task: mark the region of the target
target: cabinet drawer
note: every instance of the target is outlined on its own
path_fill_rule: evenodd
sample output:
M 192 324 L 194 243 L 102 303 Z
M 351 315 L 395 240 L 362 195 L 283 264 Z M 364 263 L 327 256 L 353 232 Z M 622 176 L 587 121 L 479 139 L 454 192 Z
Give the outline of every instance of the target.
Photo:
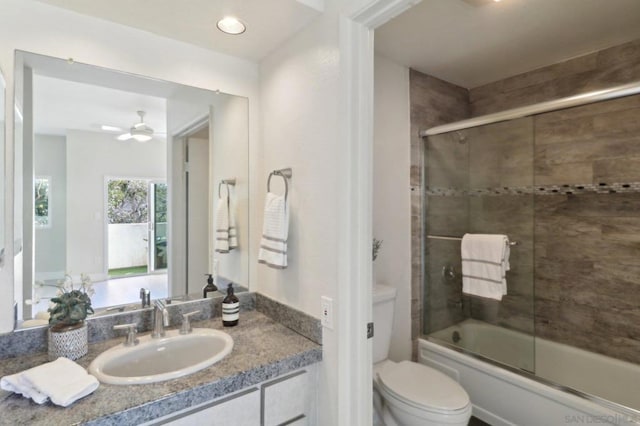
M 252 388 L 244 392 L 196 407 L 185 410 L 183 412 L 169 416 L 153 424 L 159 425 L 182 426 L 204 425 L 213 426 L 260 426 L 260 393 L 257 388 Z
M 262 387 L 262 408 L 263 426 L 298 425 L 303 425 L 307 424 L 307 419 L 309 395 L 309 374 L 305 371 L 301 371 L 291 375 L 280 378 L 264 384 Z

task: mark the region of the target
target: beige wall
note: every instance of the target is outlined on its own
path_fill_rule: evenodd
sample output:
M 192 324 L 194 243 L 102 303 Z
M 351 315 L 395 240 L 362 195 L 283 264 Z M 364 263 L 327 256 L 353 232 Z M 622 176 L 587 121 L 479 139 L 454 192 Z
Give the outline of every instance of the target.
M 384 242 L 376 260 L 373 265 L 375 282 L 397 288 L 392 339 L 389 358 L 396 361 L 411 359 L 411 225 L 410 220 L 411 194 L 408 170 L 410 165 L 409 104 L 409 69 L 395 63 L 379 55 L 375 56 L 374 79 L 374 144 L 373 199 L 373 236 Z

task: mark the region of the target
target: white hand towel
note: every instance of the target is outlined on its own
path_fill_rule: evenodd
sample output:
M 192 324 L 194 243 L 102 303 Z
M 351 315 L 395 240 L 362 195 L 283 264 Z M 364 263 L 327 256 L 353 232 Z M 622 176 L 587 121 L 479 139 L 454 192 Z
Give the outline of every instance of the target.
M 24 396 L 24 397 L 33 399 L 37 404 L 42 404 L 48 400 L 48 396 L 39 392 L 24 380 L 22 372 L 11 375 L 2 377 L 0 380 L 0 388 L 7 391 L 16 393 Z
M 504 235 L 478 234 L 465 234 L 462 239 L 461 247 L 463 284 L 463 292 L 467 294 L 499 300 L 507 293 L 506 272 L 510 269 L 509 260 L 510 250 L 508 237 Z
M 217 202 L 216 213 L 216 222 L 215 226 L 216 230 L 216 252 L 223 253 L 229 253 L 229 228 L 228 193 L 223 196 L 220 196 Z
M 229 237 L 229 250 L 232 250 L 238 247 L 237 236 L 236 219 L 235 215 L 236 211 L 235 199 L 230 192 L 229 194 L 228 201 L 228 219 L 229 229 L 228 233 Z
M 216 232 L 216 252 L 222 253 L 226 253 L 238 247 L 237 240 L 235 216 L 235 203 L 232 199 L 228 185 L 225 185 L 226 191 L 224 194 L 220 194 L 216 208 L 216 222 L 215 226 Z
M 287 246 L 289 219 L 289 208 L 288 203 L 284 196 L 280 196 L 269 192 L 266 197 L 264 214 L 263 233 L 261 240 L 258 258 L 258 262 L 277 269 L 285 269 L 287 266 Z
M 62 357 L 56 360 L 13 375 L 4 377 L 0 380 L 3 389 L 19 393 L 32 399 L 40 405 L 49 399 L 55 404 L 65 407 L 95 391 L 99 385 L 98 380 L 87 373 L 85 369 L 73 361 Z

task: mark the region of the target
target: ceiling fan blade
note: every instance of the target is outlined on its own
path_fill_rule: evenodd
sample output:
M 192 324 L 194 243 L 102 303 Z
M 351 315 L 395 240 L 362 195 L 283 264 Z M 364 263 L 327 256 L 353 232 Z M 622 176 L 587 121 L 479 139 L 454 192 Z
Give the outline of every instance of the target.
M 101 127 L 100 125 L 101 130 L 111 132 L 122 132 L 124 129 L 120 127 L 109 125 L 102 124 Z
M 117 140 L 124 141 L 131 139 L 132 137 L 131 133 L 124 133 L 116 138 Z

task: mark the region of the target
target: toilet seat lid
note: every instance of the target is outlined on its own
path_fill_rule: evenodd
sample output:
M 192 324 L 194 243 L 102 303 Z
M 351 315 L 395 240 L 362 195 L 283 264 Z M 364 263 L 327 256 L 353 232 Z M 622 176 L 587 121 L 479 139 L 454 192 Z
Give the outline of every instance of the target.
M 422 406 L 428 409 L 447 412 L 463 409 L 469 405 L 470 401 L 467 393 L 456 381 L 437 370 L 420 364 L 408 361 L 403 361 L 399 363 L 390 363 L 384 366 L 379 373 L 379 378 L 385 388 L 409 404 Z

